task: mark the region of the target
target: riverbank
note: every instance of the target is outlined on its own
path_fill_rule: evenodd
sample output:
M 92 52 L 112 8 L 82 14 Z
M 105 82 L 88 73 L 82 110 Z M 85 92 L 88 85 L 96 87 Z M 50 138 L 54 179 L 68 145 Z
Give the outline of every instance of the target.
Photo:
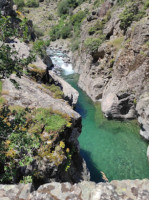
M 77 103 L 75 109 L 82 117 L 82 131 L 79 140 L 81 150 L 81 154 L 85 160 L 88 168 L 91 174 L 91 180 L 97 182 L 102 180 L 100 171 L 104 172 L 109 180 L 138 179 L 149 178 L 149 166 L 146 155 L 147 147 L 147 142 L 144 141 L 139 134 L 139 125 L 136 120 L 127 120 L 123 121 L 115 120 L 109 120 L 105 118 L 101 110 L 101 102 L 94 103 L 86 94 L 82 89 L 78 87 L 78 82 L 79 76 L 71 71 L 70 70 L 71 66 L 67 65 L 65 62 L 67 55 L 63 56 L 63 51 L 58 50 L 57 56 L 54 50 L 54 64 L 59 66 L 62 77 L 66 81 L 79 92 L 79 98 Z

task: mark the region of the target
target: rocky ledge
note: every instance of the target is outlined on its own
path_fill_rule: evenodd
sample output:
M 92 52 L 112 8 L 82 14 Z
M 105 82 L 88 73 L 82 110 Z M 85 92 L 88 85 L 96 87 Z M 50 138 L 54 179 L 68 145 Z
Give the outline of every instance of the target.
M 0 185 L 0 199 L 3 200 L 148 200 L 149 194 L 148 187 L 149 189 L 149 180 L 145 179 L 143 180 L 129 180 L 117 181 L 113 181 L 109 183 L 102 183 L 96 184 L 93 182 L 88 182 L 84 181 L 73 185 L 69 183 L 59 183 L 55 182 L 43 185 L 39 187 L 37 191 L 32 192 L 32 188 L 31 184 L 22 185 L 24 184 L 16 185 Z

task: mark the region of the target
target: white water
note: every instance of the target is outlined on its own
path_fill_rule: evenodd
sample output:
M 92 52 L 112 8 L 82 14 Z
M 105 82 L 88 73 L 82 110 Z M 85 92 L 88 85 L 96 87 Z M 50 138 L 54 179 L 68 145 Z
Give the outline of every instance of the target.
M 54 52 L 54 51 L 52 52 L 51 50 L 47 50 L 47 52 L 51 59 L 54 65 L 53 71 L 57 72 L 58 73 L 59 71 L 63 71 L 64 75 L 69 75 L 74 73 L 74 71 L 72 67 L 72 65 L 69 61 L 69 63 L 63 60 L 66 60 L 64 59 L 68 57 L 64 56 L 66 57 L 63 56 L 64 54 L 60 52 Z

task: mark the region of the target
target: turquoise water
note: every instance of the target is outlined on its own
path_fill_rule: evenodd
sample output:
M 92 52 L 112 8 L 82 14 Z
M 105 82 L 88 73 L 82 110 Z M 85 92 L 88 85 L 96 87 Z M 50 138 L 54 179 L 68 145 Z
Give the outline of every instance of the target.
M 77 85 L 77 75 L 71 75 L 67 76 L 63 76 L 63 78 L 79 91 L 79 98 L 78 102 L 76 106 L 76 111 L 81 114 L 82 118 L 82 132 L 79 138 L 79 141 L 81 149 L 81 154 L 84 158 L 90 171 L 91 175 L 91 180 L 97 182 L 101 181 L 100 175 L 100 171 L 104 172 L 109 181 L 113 180 L 132 179 L 138 179 L 149 178 L 149 165 L 146 154 L 147 148 L 147 143 L 143 140 L 139 134 L 139 127 L 136 121 L 125 121 L 107 120 L 103 115 L 101 111 L 100 104 L 94 104 L 91 100 Z

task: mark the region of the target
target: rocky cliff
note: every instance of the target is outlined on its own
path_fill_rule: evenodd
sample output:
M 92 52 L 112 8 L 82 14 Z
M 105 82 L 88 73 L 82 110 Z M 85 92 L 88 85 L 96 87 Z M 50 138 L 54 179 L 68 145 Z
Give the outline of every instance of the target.
M 1 148 L 1 155 L 2 159 L 0 165 L 0 183 L 12 183 L 27 182 L 32 182 L 35 188 L 44 183 L 55 181 L 63 182 L 67 181 L 73 183 L 78 182 L 81 180 L 89 180 L 89 174 L 85 162 L 81 157 L 79 153 L 79 144 L 77 139 L 81 132 L 81 116 L 73 110 L 72 106 L 76 104 L 78 97 L 78 92 L 67 83 L 53 73 L 48 71 L 48 66 L 46 66 L 38 55 L 32 55 L 32 51 L 30 41 L 23 38 L 19 39 L 14 37 L 9 38 L 9 35 L 4 44 L 13 51 L 11 58 L 17 62 L 20 58 L 20 65 L 27 62 L 29 64 L 22 69 L 22 65 L 19 70 L 24 69 L 18 75 L 16 71 L 11 75 L 2 79 L 0 82 L 1 86 L 0 97 L 0 112 L 1 134 L 0 138 Z M 0 3 L 4 16 L 9 14 L 6 10 L 12 10 L 12 2 L 4 1 Z M 23 19 L 17 17 L 13 14 L 13 19 L 10 23 L 18 22 L 16 28 L 18 28 Z M 28 23 L 26 23 L 23 34 L 30 34 Z M 22 29 L 20 28 L 18 32 Z
M 149 133 L 148 126 L 149 122 L 147 118 L 148 114 L 148 98 L 149 84 L 148 80 L 149 76 L 149 48 L 148 44 L 149 38 L 149 19 L 147 15 L 148 11 L 137 21 L 132 21 L 130 26 L 125 31 L 122 27 L 122 14 L 126 11 L 126 7 L 122 6 L 115 7 L 110 1 L 106 1 L 101 7 L 91 12 L 90 16 L 83 21 L 81 28 L 81 43 L 78 51 L 75 52 L 72 57 L 74 65 L 74 69 L 80 74 L 79 85 L 92 99 L 94 101 L 102 100 L 102 110 L 107 118 L 127 119 L 139 118 L 138 119 L 141 129 L 140 134 L 146 139 L 148 139 Z M 97 23 L 102 23 L 104 20 L 104 24 L 102 28 L 102 34 L 107 38 L 97 48 L 95 51 L 89 51 L 85 47 L 85 41 L 89 38 L 96 38 L 100 37 L 99 32 L 94 30 L 101 30 Z M 144 1 L 138 2 L 134 5 L 138 9 L 143 9 L 142 5 Z M 105 21 L 105 18 L 110 14 L 109 19 Z M 128 2 L 127 9 L 131 6 Z M 95 44 L 91 43 L 95 46 L 97 42 Z

